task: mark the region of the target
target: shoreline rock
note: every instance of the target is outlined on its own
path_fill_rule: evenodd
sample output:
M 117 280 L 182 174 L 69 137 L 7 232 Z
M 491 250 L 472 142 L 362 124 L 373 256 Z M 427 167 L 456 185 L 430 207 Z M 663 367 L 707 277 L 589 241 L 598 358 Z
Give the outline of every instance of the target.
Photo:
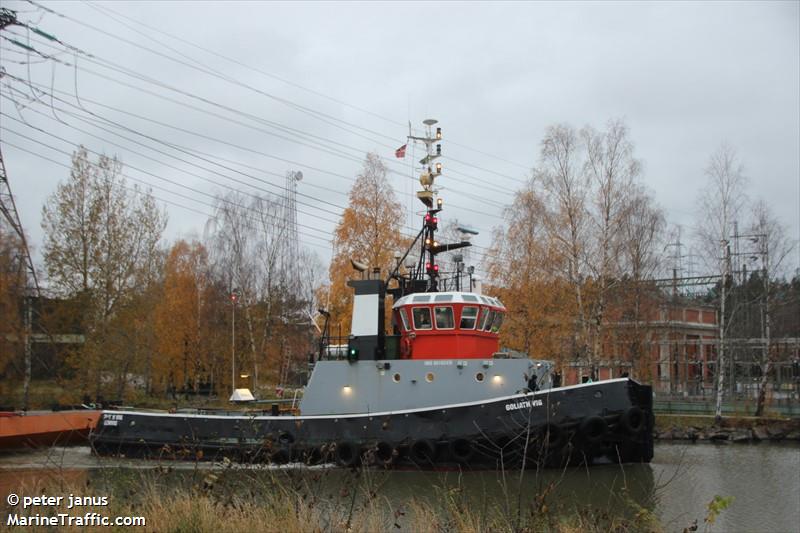
M 762 420 L 754 420 L 749 425 L 747 420 L 739 419 L 726 419 L 720 424 L 714 424 L 703 427 L 692 425 L 683 426 L 677 425 L 672 425 L 665 428 L 654 429 L 654 436 L 656 440 L 667 441 L 674 440 L 695 442 L 700 441 L 723 443 L 777 442 L 781 441 L 800 442 L 800 420 L 766 422 Z

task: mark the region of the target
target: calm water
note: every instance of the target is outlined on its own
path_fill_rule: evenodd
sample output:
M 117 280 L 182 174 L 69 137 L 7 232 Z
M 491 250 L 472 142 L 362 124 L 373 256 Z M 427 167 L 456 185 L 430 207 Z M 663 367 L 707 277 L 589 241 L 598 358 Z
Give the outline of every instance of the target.
M 706 504 L 716 495 L 735 497 L 733 503 L 719 518 L 713 530 L 729 532 L 800 532 L 800 446 L 793 444 L 693 444 L 657 444 L 655 461 L 651 465 L 605 466 L 561 471 L 527 472 L 521 481 L 517 472 L 508 472 L 505 478 L 496 472 L 421 472 L 415 471 L 369 472 L 370 481 L 382 495 L 398 504 L 413 497 L 424 498 L 444 489 L 460 486 L 464 496 L 478 510 L 491 506 L 513 506 L 520 492 L 527 501 L 552 482 L 556 485 L 549 501 L 566 509 L 587 505 L 607 509 L 616 514 L 633 514 L 637 505 L 654 510 L 669 531 L 680 531 L 697 519 L 701 526 Z M 154 462 L 104 459 L 92 456 L 87 448 L 70 448 L 0 456 L 0 493 L 3 497 L 23 485 L 50 476 L 81 484 L 91 478 L 92 483 L 154 470 Z M 295 482 L 316 483 L 314 490 L 336 499 L 342 487 L 356 485 L 352 472 L 328 467 L 305 469 L 270 469 L 261 467 L 234 471 L 226 470 L 226 476 L 248 482 L 261 476 L 288 475 Z M 199 468 L 191 463 L 169 463 L 183 482 L 192 483 L 203 477 L 207 469 L 223 469 L 219 465 L 201 464 Z

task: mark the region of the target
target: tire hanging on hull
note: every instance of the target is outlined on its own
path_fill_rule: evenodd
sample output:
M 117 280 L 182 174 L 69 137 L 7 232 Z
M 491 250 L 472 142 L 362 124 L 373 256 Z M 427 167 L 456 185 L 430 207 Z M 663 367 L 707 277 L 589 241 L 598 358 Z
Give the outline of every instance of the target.
M 436 458 L 436 446 L 434 442 L 427 439 L 414 441 L 409 450 L 409 456 L 413 461 L 419 465 L 429 465 L 434 463 Z
M 602 417 L 596 416 L 588 417 L 581 422 L 578 431 L 580 436 L 584 443 L 591 444 L 595 444 L 601 441 L 606 437 L 608 430 L 608 424 Z
M 466 439 L 455 439 L 449 443 L 449 450 L 450 456 L 456 463 L 467 464 L 474 455 L 475 450 L 471 442 Z
M 619 423 L 620 427 L 626 432 L 631 435 L 637 435 L 643 431 L 647 424 L 647 416 L 641 408 L 633 406 L 620 416 Z
M 336 463 L 341 466 L 350 467 L 357 465 L 360 459 L 360 447 L 354 443 L 349 441 L 345 441 L 343 442 L 337 443 L 334 454 Z

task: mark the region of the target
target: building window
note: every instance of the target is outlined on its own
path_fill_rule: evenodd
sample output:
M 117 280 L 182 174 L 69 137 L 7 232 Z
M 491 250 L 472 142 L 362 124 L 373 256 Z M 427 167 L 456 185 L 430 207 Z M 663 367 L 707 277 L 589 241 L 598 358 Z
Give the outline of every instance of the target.
M 454 329 L 454 320 L 453 311 L 452 307 L 435 307 L 434 311 L 437 329 Z
M 413 308 L 412 313 L 413 317 L 414 327 L 417 330 L 428 330 L 432 329 L 432 323 L 431 319 L 430 308 L 424 307 L 416 307 L 418 308 Z
M 461 329 L 470 330 L 474 329 L 476 324 L 479 308 L 471 306 L 464 306 L 461 312 L 460 327 Z

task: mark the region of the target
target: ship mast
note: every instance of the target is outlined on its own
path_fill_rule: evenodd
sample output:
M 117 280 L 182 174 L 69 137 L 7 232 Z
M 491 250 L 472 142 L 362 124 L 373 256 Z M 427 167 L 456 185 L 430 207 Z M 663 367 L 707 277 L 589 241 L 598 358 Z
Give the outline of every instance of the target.
M 409 132 L 408 141 L 424 145 L 425 156 L 419 161 L 421 166 L 419 180 L 423 190 L 416 192 L 417 198 L 425 205 L 426 209 L 423 219 L 423 228 L 389 277 L 398 280 L 399 288 L 389 290 L 396 298 L 414 292 L 438 292 L 440 288 L 440 267 L 436 260 L 436 255 L 442 252 L 450 251 L 471 245 L 466 239 L 458 243 L 440 244 L 436 239 L 436 232 L 438 228 L 438 213 L 443 209 L 443 199 L 436 196 L 438 191 L 434 188 L 435 179 L 442 174 L 442 163 L 436 160 L 442 156 L 442 128 L 437 126 L 438 121 L 434 119 L 427 119 L 422 122 L 425 126 L 424 136 L 414 136 Z M 408 266 L 412 269 L 408 277 L 398 276 L 398 269 L 418 241 L 421 247 L 415 269 L 413 263 Z

